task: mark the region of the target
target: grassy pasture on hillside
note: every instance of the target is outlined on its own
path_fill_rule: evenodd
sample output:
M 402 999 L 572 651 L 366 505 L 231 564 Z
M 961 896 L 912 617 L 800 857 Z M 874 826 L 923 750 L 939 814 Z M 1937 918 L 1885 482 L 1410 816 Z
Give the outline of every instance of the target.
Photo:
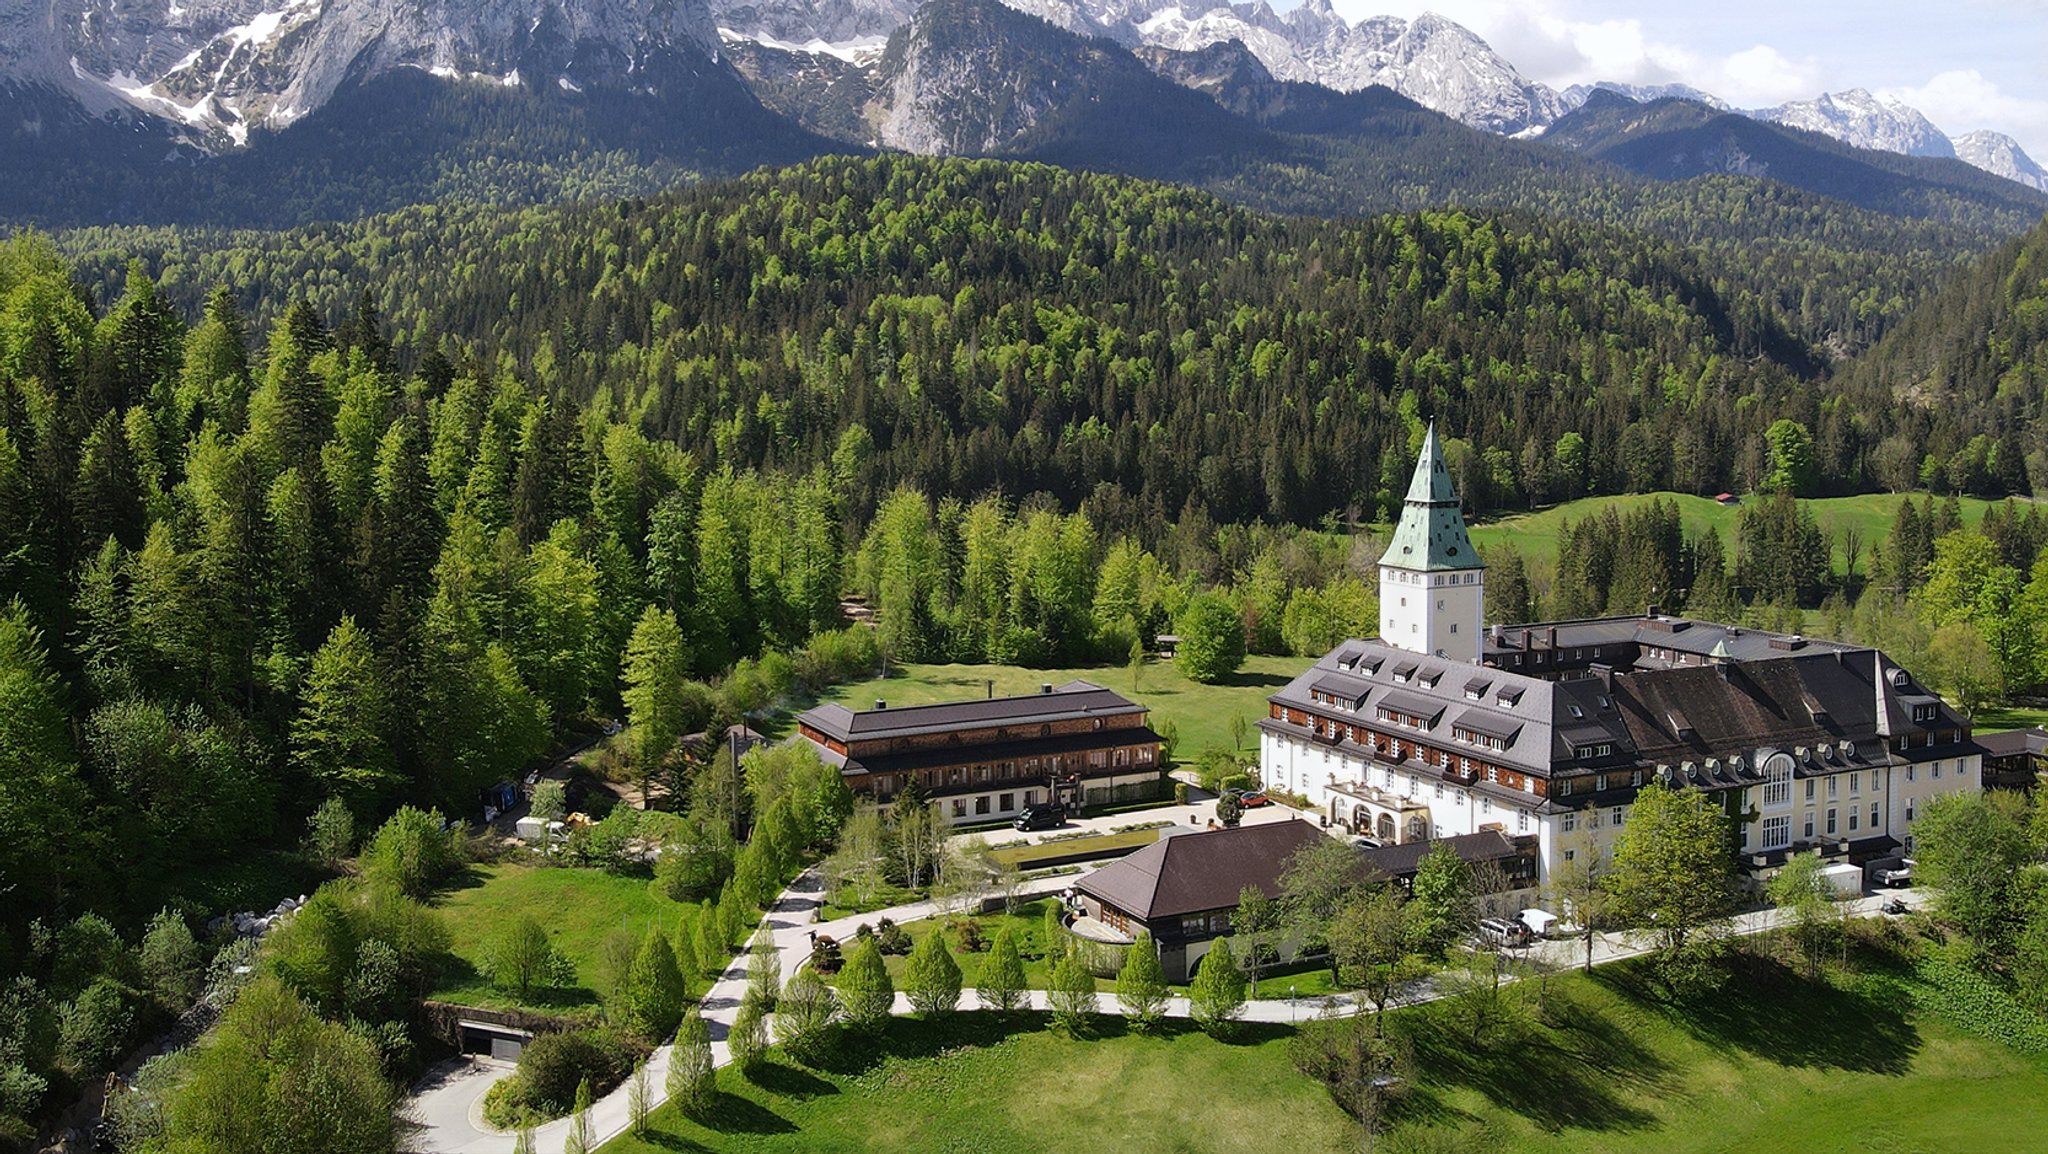
M 1471 537 L 1482 551 L 1510 543 L 1545 573 L 1555 566 L 1558 530 L 1566 522 L 1576 523 L 1613 505 L 1620 514 L 1660 498 L 1677 504 L 1686 534 L 1693 535 L 1715 527 L 1732 562 L 1741 506 L 1723 506 L 1707 497 L 1667 492 L 1652 494 L 1586 498 L 1529 513 L 1495 517 L 1471 525 Z M 1804 500 L 1822 529 L 1858 530 L 1865 545 L 1858 572 L 1868 573 L 1869 550 L 1885 538 L 1902 497 L 1891 493 Z M 1964 525 L 1975 526 L 1993 502 L 1965 496 L 1959 499 Z M 1843 572 L 1844 560 L 1838 553 L 1833 560 L 1834 570 Z M 1764 498 L 1749 496 L 1742 503 L 1752 504 Z

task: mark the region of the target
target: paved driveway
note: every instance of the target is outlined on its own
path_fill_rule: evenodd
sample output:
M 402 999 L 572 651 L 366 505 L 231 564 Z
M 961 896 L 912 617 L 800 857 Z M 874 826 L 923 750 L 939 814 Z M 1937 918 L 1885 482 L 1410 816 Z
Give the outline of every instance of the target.
M 1204 828 L 1215 815 L 1215 798 L 1206 796 L 1185 806 L 1170 803 L 1144 809 L 1070 820 L 1066 825 L 1051 829 L 1022 832 L 1007 827 L 975 833 L 953 835 L 949 840 L 955 847 L 979 837 L 992 846 L 1021 842 L 1035 844 L 1055 835 L 1071 836 L 1077 832 L 1108 833 L 1120 828 L 1160 821 L 1169 821 L 1187 828 Z M 1240 824 L 1253 825 L 1302 817 L 1313 822 L 1318 817 L 1313 811 L 1303 812 L 1276 803 L 1244 810 Z

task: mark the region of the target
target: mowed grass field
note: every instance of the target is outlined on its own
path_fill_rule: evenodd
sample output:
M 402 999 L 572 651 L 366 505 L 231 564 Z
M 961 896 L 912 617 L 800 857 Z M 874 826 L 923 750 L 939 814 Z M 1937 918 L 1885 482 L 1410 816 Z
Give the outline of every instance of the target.
M 835 701 L 857 709 L 871 708 L 876 700 L 886 700 L 893 707 L 982 698 L 988 694 L 990 681 L 996 696 L 1036 693 L 1042 684 L 1081 679 L 1103 685 L 1149 706 L 1155 731 L 1171 720 L 1178 730 L 1177 760 L 1190 762 L 1207 746 L 1231 746 L 1230 718 L 1243 717 L 1246 723 L 1245 751 L 1257 750 L 1257 732 L 1250 727 L 1267 713 L 1266 697 L 1311 665 L 1313 658 L 1250 656 L 1236 674 L 1213 686 L 1190 681 L 1170 662 L 1149 661 L 1135 690 L 1128 666 L 1037 669 L 991 664 L 906 664 L 891 667 L 889 676 L 844 684 L 827 692 L 820 700 Z M 794 729 L 793 713 L 776 718 L 770 725 L 778 738 Z
M 1629 968 L 1553 977 L 1541 1009 L 1527 986 L 1519 1014 L 1475 1044 L 1457 1008 L 1447 1002 L 1389 1015 L 1389 1030 L 1413 1048 L 1416 1076 L 1375 1150 L 1388 1154 L 2010 1154 L 2040 1150 L 2048 1125 L 2048 1064 L 1919 1011 L 1904 987 L 1881 978 L 1815 984 L 1765 962 L 1732 979 L 1722 991 L 1684 1006 L 1668 1003 Z M 1329 1151 L 1361 1148 L 1357 1132 L 1319 1086 L 1297 1072 L 1287 1052 L 1291 1026 L 1257 1027 L 1231 1045 L 1182 1028 L 1158 1038 L 1132 1036 L 1106 1018 L 1100 1038 L 1075 1041 L 1044 1030 L 1042 1016 L 968 1014 L 932 1023 L 897 1018 L 879 1039 L 850 1038 L 817 1070 L 776 1062 L 752 1081 L 723 1069 L 717 1106 L 702 1123 L 661 1109 L 645 1139 L 621 1138 L 607 1154 L 887 1150 L 917 1152 Z
M 479 971 L 495 934 L 522 915 L 531 915 L 546 929 L 552 942 L 576 967 L 578 986 L 532 1004 L 555 1009 L 595 1008 L 601 986 L 600 958 L 607 937 L 623 929 L 637 942 L 651 924 L 672 932 L 684 908 L 656 891 L 645 878 L 619 876 L 593 869 L 501 865 L 476 867 L 461 883 L 438 896 L 434 904 L 449 932 L 451 957 L 431 998 L 492 1007 L 514 1006 L 518 1000 L 494 987 Z
M 1660 499 L 1676 503 L 1687 535 L 1699 534 L 1709 527 L 1717 530 L 1732 560 L 1741 506 L 1724 506 L 1705 496 L 1668 493 L 1586 498 L 1525 514 L 1497 517 L 1472 524 L 1470 532 L 1475 544 L 1483 550 L 1510 544 L 1546 572 L 1555 565 L 1558 531 L 1566 521 L 1574 524 L 1611 506 L 1624 515 L 1631 509 Z M 1867 494 L 1804 501 L 1821 527 L 1839 532 L 1854 529 L 1860 534 L 1865 547 L 1858 572 L 1868 572 L 1869 550 L 1887 536 L 1902 495 Z M 1965 496 L 1959 499 L 1964 525 L 1976 525 L 1993 502 Z M 1844 572 L 1845 560 L 1838 552 L 1832 560 L 1836 572 Z M 1744 505 L 1762 501 L 1761 496 L 1744 497 Z

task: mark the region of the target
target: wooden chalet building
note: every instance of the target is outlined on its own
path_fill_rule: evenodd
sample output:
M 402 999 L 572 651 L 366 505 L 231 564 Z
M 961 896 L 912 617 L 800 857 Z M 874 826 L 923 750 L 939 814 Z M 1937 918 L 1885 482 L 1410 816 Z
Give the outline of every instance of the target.
M 1078 680 L 1057 686 L 1045 685 L 1035 694 L 896 708 L 878 700 L 872 709 L 856 711 L 831 702 L 800 714 L 796 740 L 810 743 L 827 763 L 839 768 L 852 792 L 886 805 L 913 781 L 957 825 L 1012 818 L 1028 806 L 1058 801 L 1074 808 L 1164 796 L 1161 737 L 1148 726 L 1149 709 L 1097 684 Z

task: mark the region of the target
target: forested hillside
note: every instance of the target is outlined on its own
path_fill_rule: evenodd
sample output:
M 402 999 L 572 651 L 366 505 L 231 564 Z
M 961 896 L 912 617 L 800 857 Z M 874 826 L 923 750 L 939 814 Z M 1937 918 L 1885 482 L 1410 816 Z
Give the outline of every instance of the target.
M 1858 403 L 1886 405 L 1894 398 L 1907 398 L 1936 443 L 1951 444 L 1980 429 L 2029 424 L 2041 414 L 2043 389 L 2048 386 L 2048 221 L 2023 238 L 2007 244 L 1952 279 L 1881 344 L 1856 362 L 1848 375 Z M 1937 463 L 1915 463 L 1923 477 L 1938 483 Z M 2038 432 L 2025 441 L 2029 453 L 2042 451 L 2044 443 Z

